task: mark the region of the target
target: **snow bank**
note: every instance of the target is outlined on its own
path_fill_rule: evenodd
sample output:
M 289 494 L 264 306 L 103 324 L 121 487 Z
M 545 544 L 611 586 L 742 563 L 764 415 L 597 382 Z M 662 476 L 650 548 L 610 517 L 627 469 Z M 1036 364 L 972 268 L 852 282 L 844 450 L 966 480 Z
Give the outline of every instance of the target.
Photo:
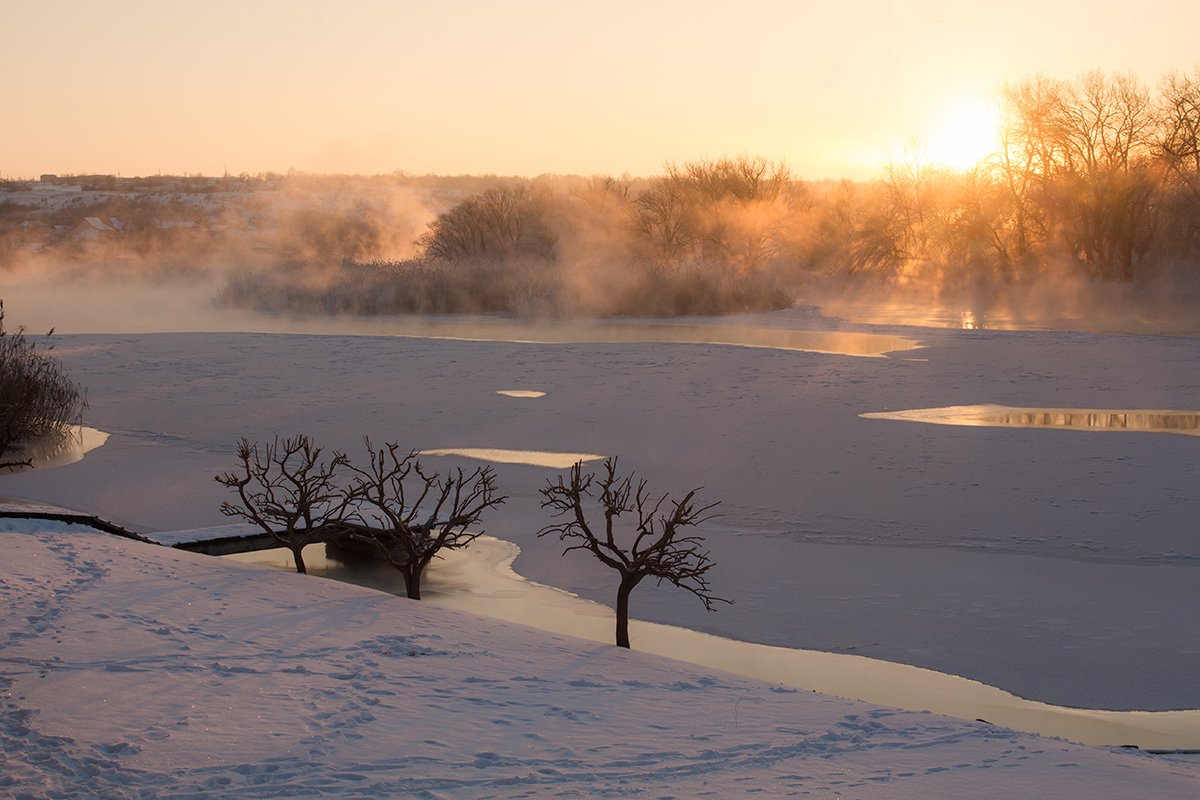
M 1200 711 L 1150 712 L 1119 712 L 1069 708 L 1027 700 L 979 682 L 916 667 L 854 655 L 773 647 L 635 619 L 630 622 L 632 645 L 640 651 L 682 660 L 699 666 L 792 687 L 914 711 L 929 711 L 966 720 L 984 719 L 1004 727 L 1096 745 L 1137 746 L 1148 750 L 1200 750 Z M 614 640 L 614 613 L 611 607 L 526 579 L 512 569 L 520 549 L 512 543 L 481 535 L 466 549 L 444 553 L 429 572 L 422 591 L 425 602 L 606 644 Z M 404 593 L 402 578 L 387 565 L 343 565 L 324 557 L 323 545 L 313 545 L 304 554 L 310 573 L 398 594 Z M 235 561 L 292 570 L 295 565 L 286 549 L 230 556 Z
M 752 681 L 649 655 L 550 634 L 308 576 L 269 571 L 94 533 L 5 533 L 0 538 L 5 556 L 3 632 L 0 790 L 16 797 L 381 797 L 744 796 L 749 794 L 914 799 L 1054 796 L 1060 798 L 1193 798 L 1200 789 L 1200 774 L 1190 765 L 1134 753 L 1094 749 L 925 714 L 898 711 Z

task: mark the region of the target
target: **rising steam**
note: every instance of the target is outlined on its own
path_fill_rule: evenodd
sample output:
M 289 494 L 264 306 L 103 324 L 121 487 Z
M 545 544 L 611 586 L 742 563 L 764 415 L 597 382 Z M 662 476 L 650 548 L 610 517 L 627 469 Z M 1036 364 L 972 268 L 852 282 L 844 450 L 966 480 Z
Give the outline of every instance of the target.
M 0 185 L 0 283 L 88 281 L 110 285 L 148 280 L 190 287 L 228 308 L 329 314 L 496 313 L 526 317 L 707 314 L 778 308 L 797 302 L 846 306 L 855 302 L 960 309 L 965 327 L 1116 315 L 1135 321 L 1174 316 L 1190 331 L 1200 284 L 1200 75 L 1166 77 L 1156 94 L 1125 76 L 1088 75 L 1070 83 L 1036 79 L 1004 88 L 999 150 L 965 171 L 932 166 L 915 153 L 887 165 L 879 181 L 804 183 L 780 163 L 749 156 L 668 165 L 657 177 L 435 178 L 399 174 L 377 178 L 301 176 L 126 179 L 99 177 Z

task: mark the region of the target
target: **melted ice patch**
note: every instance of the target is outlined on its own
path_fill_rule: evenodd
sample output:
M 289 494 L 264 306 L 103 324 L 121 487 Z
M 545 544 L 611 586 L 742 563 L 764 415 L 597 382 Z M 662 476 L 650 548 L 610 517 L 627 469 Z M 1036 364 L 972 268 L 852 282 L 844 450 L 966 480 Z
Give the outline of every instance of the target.
M 72 432 L 62 439 L 51 439 L 32 443 L 6 456 L 4 460 L 22 461 L 28 459 L 32 460 L 34 469 L 45 469 L 67 465 L 81 461 L 85 454 L 103 445 L 109 439 L 109 434 L 100 430 L 84 426 L 71 426 Z M 18 468 L 14 471 L 27 471 L 28 468 Z
M 1177 410 L 1026 408 L 997 405 L 968 405 L 895 411 L 864 413 L 860 417 L 874 419 L 887 419 L 949 425 L 1033 428 L 1050 428 L 1092 431 L 1159 432 L 1200 436 L 1200 412 Z
M 595 454 L 583 453 L 473 448 L 445 448 L 421 451 L 421 455 L 434 456 L 455 456 L 497 463 L 521 464 L 558 469 L 568 468 L 581 461 L 585 462 L 599 460 L 605 456 Z
M 539 398 L 543 397 L 547 394 L 541 391 L 525 390 L 497 390 L 495 394 L 515 398 Z

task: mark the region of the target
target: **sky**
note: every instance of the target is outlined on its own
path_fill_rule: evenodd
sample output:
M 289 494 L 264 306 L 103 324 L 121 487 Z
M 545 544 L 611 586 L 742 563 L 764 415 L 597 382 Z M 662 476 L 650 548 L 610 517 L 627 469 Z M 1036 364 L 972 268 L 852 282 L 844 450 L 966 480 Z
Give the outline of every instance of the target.
M 21 179 L 47 172 L 136 175 L 286 172 L 493 174 L 658 174 L 665 163 L 748 154 L 783 160 L 803 178 L 870 177 L 892 153 L 915 139 L 943 152 L 950 141 L 978 138 L 983 109 L 1001 85 L 1039 75 L 1070 80 L 1089 71 L 1131 73 L 1152 87 L 1166 73 L 1200 68 L 1200 4 L 1190 0 L 1012 0 L 994 5 L 948 0 L 868 0 L 836 2 L 609 0 L 605 2 L 441 0 L 210 0 L 200 3 L 135 0 L 21 2 L 0 0 L 0 83 L 6 106 L 0 133 L 0 177 Z

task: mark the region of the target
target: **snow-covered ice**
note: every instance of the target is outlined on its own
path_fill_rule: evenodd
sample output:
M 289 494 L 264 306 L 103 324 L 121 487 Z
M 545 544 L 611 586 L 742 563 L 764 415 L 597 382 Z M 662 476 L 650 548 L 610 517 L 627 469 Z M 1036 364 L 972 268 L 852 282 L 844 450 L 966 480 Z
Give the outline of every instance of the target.
M 867 655 L 971 678 L 1037 701 L 1094 708 L 1159 710 L 1200 708 L 1200 684 L 1193 679 L 1200 650 L 1200 595 L 1195 590 L 1200 551 L 1194 520 L 1200 517 L 1195 437 L 907 424 L 858 417 L 870 411 L 993 403 L 1018 407 L 1192 409 L 1200 395 L 1200 340 L 1173 337 L 902 329 L 926 344 L 919 357 L 858 358 L 780 350 L 687 344 L 527 344 L 358 336 L 237 334 L 63 335 L 58 351 L 73 375 L 89 389 L 89 423 L 113 436 L 79 464 L 3 478 L 2 494 L 87 510 L 136 530 L 171 530 L 220 525 L 224 491 L 211 477 L 233 465 L 236 439 L 308 432 L 324 445 L 356 452 L 362 436 L 422 449 L 477 448 L 611 454 L 664 490 L 702 486 L 724 514 L 706 528 L 716 589 L 737 602 L 710 615 L 685 594 L 639 587 L 633 611 L 642 618 L 766 644 Z M 611 575 L 585 559 L 561 558 L 559 548 L 534 536 L 546 522 L 537 491 L 556 472 L 538 466 L 498 464 L 497 477 L 509 502 L 483 521 L 487 532 L 522 547 L 516 570 L 533 580 L 611 604 Z M 537 403 L 518 403 L 493 391 L 515 381 L 548 391 Z M 761 324 L 809 326 L 812 316 L 799 311 L 766 316 Z

